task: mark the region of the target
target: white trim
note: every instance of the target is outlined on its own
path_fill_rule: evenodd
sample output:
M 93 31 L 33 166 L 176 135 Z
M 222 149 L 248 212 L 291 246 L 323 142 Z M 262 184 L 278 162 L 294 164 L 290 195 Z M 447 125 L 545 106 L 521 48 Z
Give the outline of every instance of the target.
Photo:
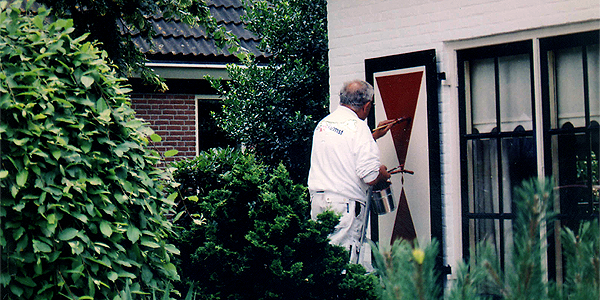
M 520 41 L 528 40 L 532 40 L 536 38 L 544 38 L 596 30 L 600 30 L 600 20 L 593 20 L 591 21 L 581 22 L 563 25 L 559 25 L 513 32 L 499 34 L 459 40 L 452 40 L 444 41 L 444 45 L 450 50 L 458 50 L 498 44 L 503 44 Z
M 536 125 L 534 129 L 535 133 L 537 165 L 538 179 L 543 180 L 545 176 L 544 156 L 543 115 L 541 67 L 540 40 L 539 38 L 533 38 L 533 67 L 534 93 L 535 119 Z M 542 267 L 542 271 L 546 276 L 542 277 L 545 283 L 549 280 L 548 275 L 548 256 L 546 251 L 541 251 Z M 547 235 L 547 229 L 546 222 L 542 222 L 540 230 L 542 235 Z M 547 240 L 542 238 L 542 249 L 546 249 L 547 245 Z
M 156 74 L 165 79 L 205 79 L 206 76 L 228 80 L 230 79 L 227 69 L 227 64 L 211 64 L 175 63 L 149 62 L 145 65 L 152 69 Z M 134 76 L 139 78 L 139 73 Z
M 226 69 L 227 65 L 225 64 L 202 64 L 180 63 L 164 63 L 150 62 L 145 64 L 148 67 L 176 68 L 190 68 L 211 69 Z

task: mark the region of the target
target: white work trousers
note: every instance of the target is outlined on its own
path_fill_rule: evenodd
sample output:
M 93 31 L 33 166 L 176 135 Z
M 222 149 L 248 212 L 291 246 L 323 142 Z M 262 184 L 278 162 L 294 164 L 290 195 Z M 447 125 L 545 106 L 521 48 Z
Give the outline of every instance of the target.
M 357 262 L 362 246 L 361 241 L 361 237 L 364 231 L 367 215 L 365 201 L 361 199 L 349 199 L 334 193 L 322 192 L 311 192 L 311 219 L 316 220 L 318 215 L 325 211 L 329 210 L 341 215 L 340 222 L 329 236 L 331 244 L 339 245 L 345 247 L 350 253 L 350 262 Z

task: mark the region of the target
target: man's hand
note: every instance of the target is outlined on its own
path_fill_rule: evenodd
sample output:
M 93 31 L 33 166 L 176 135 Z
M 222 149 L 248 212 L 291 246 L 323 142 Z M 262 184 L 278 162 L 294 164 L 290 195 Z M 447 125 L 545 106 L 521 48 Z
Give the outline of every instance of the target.
M 379 173 L 376 179 L 371 182 L 367 183 L 367 184 L 372 186 L 376 184 L 381 181 L 386 181 L 392 176 L 388 173 L 387 168 L 385 165 L 381 165 L 379 169 Z
M 399 118 L 390 120 L 386 120 L 379 123 L 377 127 L 374 129 L 372 135 L 375 140 L 385 135 L 391 128 L 394 125 L 404 121 L 410 121 L 411 119 L 410 117 L 406 118 L 405 117 L 401 117 Z
M 398 119 L 394 119 L 390 120 L 385 120 L 379 123 L 377 127 L 373 130 L 372 137 L 376 140 L 383 136 L 390 130 L 392 126 L 398 122 Z

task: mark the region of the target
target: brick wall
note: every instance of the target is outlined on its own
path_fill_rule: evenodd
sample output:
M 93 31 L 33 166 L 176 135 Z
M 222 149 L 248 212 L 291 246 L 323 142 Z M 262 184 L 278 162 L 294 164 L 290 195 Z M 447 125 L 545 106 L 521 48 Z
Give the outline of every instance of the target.
M 179 150 L 176 156 L 167 159 L 167 161 L 173 161 L 196 156 L 196 101 L 194 95 L 176 94 L 134 94 L 131 96 L 132 104 L 132 108 L 136 111 L 136 115 L 141 118 L 150 123 L 150 127 L 159 135 L 162 137 L 162 141 L 158 143 L 154 143 L 155 149 L 161 153 L 173 149 Z

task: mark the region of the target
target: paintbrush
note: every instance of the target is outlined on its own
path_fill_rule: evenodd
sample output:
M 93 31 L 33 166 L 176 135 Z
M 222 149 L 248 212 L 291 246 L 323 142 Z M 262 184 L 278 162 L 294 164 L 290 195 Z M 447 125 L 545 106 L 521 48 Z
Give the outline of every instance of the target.
M 377 127 L 372 130 L 373 132 L 379 130 L 388 126 L 391 124 L 392 125 L 394 125 L 398 123 L 403 121 L 407 121 L 411 119 L 409 118 L 400 117 L 400 118 L 395 119 L 393 122 L 382 125 Z

